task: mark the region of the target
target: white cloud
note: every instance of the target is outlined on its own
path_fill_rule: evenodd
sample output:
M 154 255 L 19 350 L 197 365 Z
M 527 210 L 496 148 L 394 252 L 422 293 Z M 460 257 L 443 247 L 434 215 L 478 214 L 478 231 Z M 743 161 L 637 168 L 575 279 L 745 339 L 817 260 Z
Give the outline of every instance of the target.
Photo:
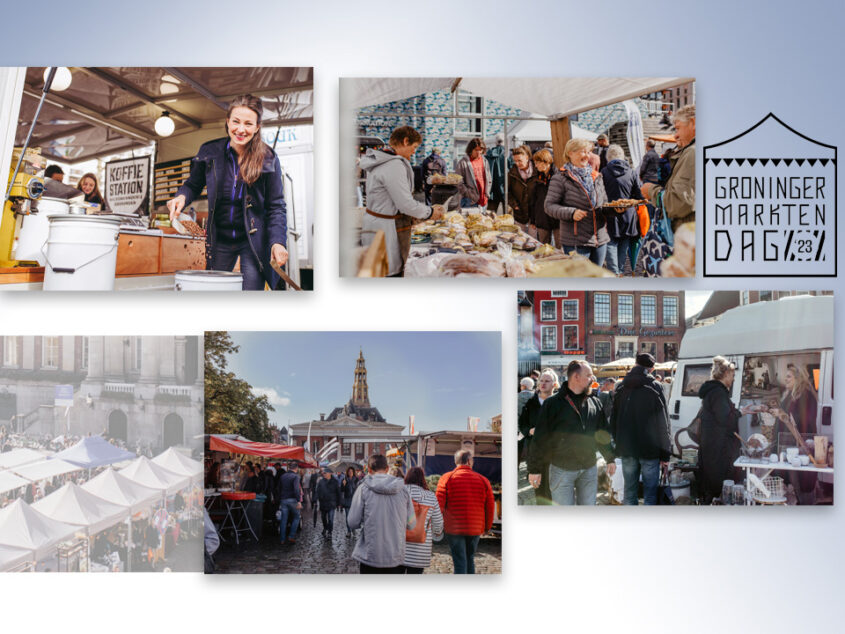
M 292 400 L 289 397 L 280 395 L 275 388 L 253 387 L 252 392 L 257 396 L 266 396 L 271 405 L 276 406 L 288 406 Z

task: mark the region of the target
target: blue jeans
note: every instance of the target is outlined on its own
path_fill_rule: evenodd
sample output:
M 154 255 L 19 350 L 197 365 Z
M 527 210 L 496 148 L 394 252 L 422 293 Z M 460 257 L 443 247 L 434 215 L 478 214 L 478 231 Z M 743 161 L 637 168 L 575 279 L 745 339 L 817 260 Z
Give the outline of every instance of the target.
M 480 538 L 480 536 L 471 536 L 448 534 L 447 532 L 446 537 L 450 548 L 453 561 L 454 570 L 454 574 L 475 574 L 474 558 Z
M 242 290 L 264 290 L 265 281 L 259 269 L 258 262 L 247 240 L 240 243 L 228 243 L 217 240 L 212 247 L 212 254 L 211 263 L 215 271 L 233 271 L 238 257 L 240 257 L 240 271 L 243 276 Z
M 597 473 L 597 466 L 581 470 L 564 470 L 552 464 L 549 468 L 549 484 L 553 503 L 559 505 L 595 505 L 598 490 Z
M 578 246 L 574 247 L 568 246 L 563 247 L 565 251 L 570 254 L 574 252 L 587 258 L 599 267 L 603 266 L 607 250 L 607 244 L 596 247 L 584 247 Z
M 301 515 L 297 500 L 292 498 L 288 498 L 281 500 L 280 507 L 281 516 L 280 521 L 280 541 L 284 543 L 287 536 L 287 523 L 289 514 L 292 514 L 292 519 L 290 536 L 295 538 L 300 522 Z
M 638 505 L 638 486 L 641 475 L 643 484 L 645 505 L 656 505 L 660 471 L 659 459 L 641 459 L 630 457 L 622 457 L 622 464 L 624 483 L 624 505 Z
M 621 275 L 624 271 L 624 266 L 625 260 L 629 257 L 630 239 L 628 236 L 615 239 L 611 239 L 607 246 L 607 268 L 616 275 Z

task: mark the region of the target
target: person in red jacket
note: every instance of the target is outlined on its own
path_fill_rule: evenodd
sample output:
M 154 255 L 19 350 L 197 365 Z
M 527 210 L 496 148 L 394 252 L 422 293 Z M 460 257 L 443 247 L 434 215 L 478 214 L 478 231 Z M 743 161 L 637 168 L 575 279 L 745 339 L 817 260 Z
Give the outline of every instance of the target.
M 444 519 L 444 531 L 451 550 L 455 574 L 475 574 L 474 557 L 481 535 L 492 528 L 495 506 L 491 484 L 484 476 L 472 470 L 473 459 L 471 450 L 461 449 L 455 453 L 456 469 L 443 475 L 438 482 L 436 494 Z

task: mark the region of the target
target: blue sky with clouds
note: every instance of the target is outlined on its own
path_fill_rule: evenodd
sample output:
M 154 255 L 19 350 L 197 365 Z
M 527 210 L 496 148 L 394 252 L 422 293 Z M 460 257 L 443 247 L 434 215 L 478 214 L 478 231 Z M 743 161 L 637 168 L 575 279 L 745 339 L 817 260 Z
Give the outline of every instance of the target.
M 253 386 L 256 392 L 267 394 L 277 411 L 270 413 L 271 422 L 280 427 L 293 423 L 306 422 L 345 404 L 350 398 L 356 361 L 361 349 L 366 361 L 370 401 L 390 423 L 407 425 L 409 415 L 414 414 L 418 431 L 465 430 L 467 415 L 480 417 L 479 430 L 485 429 L 493 416 L 501 413 L 501 338 L 499 332 L 231 332 L 232 339 L 241 350 L 228 358 L 230 369 Z

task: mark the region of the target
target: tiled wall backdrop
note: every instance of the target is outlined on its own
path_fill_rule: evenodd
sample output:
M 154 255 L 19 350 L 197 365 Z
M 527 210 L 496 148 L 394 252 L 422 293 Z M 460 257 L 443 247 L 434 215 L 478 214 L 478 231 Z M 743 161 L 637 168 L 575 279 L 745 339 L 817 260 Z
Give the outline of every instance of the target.
M 418 129 L 424 141 L 411 161 L 418 165 L 437 146 L 448 166 L 453 166 L 462 155 L 469 139 L 479 134 L 469 129 L 475 122 L 467 119 L 425 118 L 415 115 L 420 113 L 439 114 L 453 114 L 454 96 L 447 90 L 423 94 L 409 99 L 387 103 L 375 108 L 359 111 L 357 122 L 359 135 L 379 137 L 386 142 L 389 138 L 391 131 L 397 127 L 408 125 Z M 624 106 L 620 103 L 581 113 L 576 125 L 597 133 L 607 132 L 610 126 L 617 122 L 628 121 Z M 483 109 L 486 114 L 501 116 L 528 116 L 532 114 L 491 100 L 484 100 Z M 503 131 L 504 123 L 500 120 L 486 120 L 483 124 L 483 138 L 488 139 Z M 404 113 L 408 116 L 375 116 L 366 112 L 370 111 Z M 642 100 L 636 100 L 645 119 L 648 110 Z

